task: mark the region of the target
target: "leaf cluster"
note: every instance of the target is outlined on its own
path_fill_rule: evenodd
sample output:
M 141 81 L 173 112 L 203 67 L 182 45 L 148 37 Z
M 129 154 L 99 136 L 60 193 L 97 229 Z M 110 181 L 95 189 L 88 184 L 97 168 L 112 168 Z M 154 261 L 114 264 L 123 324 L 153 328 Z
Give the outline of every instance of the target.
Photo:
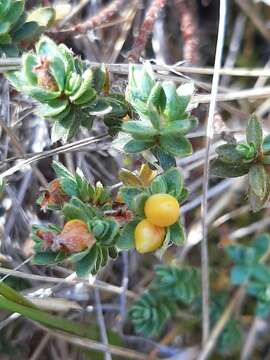
M 62 192 L 69 196 L 68 201 L 63 204 L 59 208 L 63 216 L 65 222 L 75 219 L 80 220 L 87 224 L 89 230 L 93 235 L 96 241 L 94 245 L 90 248 L 75 254 L 72 254 L 61 251 L 54 251 L 51 249 L 44 249 L 44 241 L 38 235 L 38 230 L 42 230 L 46 232 L 52 232 L 57 235 L 61 232 L 60 228 L 50 224 L 48 227 L 34 226 L 32 239 L 35 241 L 35 255 L 33 260 L 36 264 L 43 265 L 54 264 L 62 262 L 65 260 L 70 260 L 75 263 L 75 269 L 78 276 L 84 276 L 90 273 L 94 274 L 98 272 L 100 268 L 106 265 L 110 258 L 117 258 L 117 250 L 116 245 L 119 235 L 119 225 L 114 219 L 106 216 L 103 212 L 111 208 L 110 202 L 111 200 L 109 193 L 100 183 L 95 187 L 88 183 L 81 171 L 77 169 L 75 176 L 58 162 L 53 161 L 53 169 L 60 180 Z
M 212 162 L 211 169 L 211 173 L 216 176 L 225 178 L 228 177 L 230 178 L 242 176 L 248 174 L 249 187 L 248 191 L 249 195 L 250 206 L 253 211 L 258 211 L 266 205 L 270 195 L 270 179 L 268 170 L 270 145 L 270 135 L 263 137 L 262 127 L 255 115 L 252 115 L 247 125 L 246 132 L 246 142 L 230 143 L 219 146 L 216 150 L 218 155 L 217 159 Z
M 197 119 L 191 116 L 187 109 L 193 91 L 193 87 L 188 84 L 177 88 L 174 83 L 168 81 L 161 83 L 155 81 L 153 72 L 150 63 L 146 62 L 142 69 L 134 64 L 130 66 L 129 81 L 126 98 L 132 107 L 139 116 L 139 120 L 131 120 L 122 123 L 122 132 L 128 134 L 127 140 L 124 146 L 124 150 L 129 153 L 138 153 L 148 149 L 157 157 L 162 167 L 166 168 L 176 163 L 174 158 L 178 156 L 186 156 L 192 154 L 192 147 L 185 135 L 198 126 Z
M 270 294 L 269 290 L 270 276 L 270 270 L 269 266 L 262 263 L 262 261 L 268 253 L 270 248 L 270 236 L 267 234 L 262 234 L 255 239 L 249 246 L 238 244 L 232 245 L 227 247 L 226 250 L 229 256 L 235 264 L 232 268 L 230 277 L 232 285 L 246 285 L 246 292 L 256 299 L 256 315 L 264 318 L 270 314 Z
M 27 14 L 25 10 L 25 0 L 0 0 L 0 55 L 10 56 L 17 56 L 21 52 L 21 48 L 33 44 L 47 28 L 51 26 L 55 19 L 55 12 L 53 8 L 49 7 L 37 8 L 32 13 Z
M 86 62 L 74 56 L 73 52 L 63 44 L 58 45 L 48 37 L 43 36 L 35 46 L 35 53 L 31 52 L 23 54 L 22 65 L 22 70 L 14 72 L 8 72 L 6 76 L 13 86 L 19 91 L 37 100 L 40 104 L 37 110 L 37 114 L 41 117 L 52 121 L 52 130 L 51 137 L 53 142 L 61 139 L 66 141 L 75 135 L 81 126 L 91 129 L 93 122 L 95 116 L 104 116 L 109 115 L 107 119 L 107 126 L 114 127 L 113 119 L 118 119 L 127 114 L 128 108 L 124 98 L 119 93 L 112 96 L 104 96 L 103 91 L 107 79 L 105 66 L 89 67 Z
M 175 313 L 180 306 L 191 304 L 196 298 L 200 291 L 200 281 L 199 272 L 194 268 L 180 268 L 173 266 L 160 265 L 155 268 L 155 277 L 148 290 L 146 290 L 140 298 L 135 302 L 130 311 L 129 316 L 134 326 L 136 332 L 144 334 L 146 336 L 159 336 L 167 322 Z

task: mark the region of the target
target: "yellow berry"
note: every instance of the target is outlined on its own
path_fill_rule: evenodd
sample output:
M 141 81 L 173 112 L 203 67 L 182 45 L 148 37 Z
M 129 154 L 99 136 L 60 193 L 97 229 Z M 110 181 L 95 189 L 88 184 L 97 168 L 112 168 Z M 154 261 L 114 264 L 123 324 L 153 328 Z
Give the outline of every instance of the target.
M 169 226 L 173 224 L 178 220 L 180 213 L 180 207 L 178 201 L 172 196 L 168 194 L 160 193 L 159 194 L 155 194 L 149 197 L 146 202 L 144 208 L 145 215 L 149 222 L 157 226 L 165 227 Z
M 147 219 L 143 219 L 143 220 L 139 222 L 135 229 L 135 244 L 136 250 L 140 253 L 145 253 L 152 252 L 156 250 L 161 247 L 164 241 L 166 233 L 165 229 L 162 227 L 156 226 L 150 223 Z

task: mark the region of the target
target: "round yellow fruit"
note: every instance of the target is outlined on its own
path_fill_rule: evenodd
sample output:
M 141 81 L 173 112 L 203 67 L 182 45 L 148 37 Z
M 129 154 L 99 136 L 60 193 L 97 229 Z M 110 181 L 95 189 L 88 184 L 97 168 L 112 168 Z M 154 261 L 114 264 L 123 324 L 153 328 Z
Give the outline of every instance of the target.
M 166 233 L 165 229 L 162 227 L 156 226 L 151 223 L 146 219 L 143 219 L 143 220 L 139 222 L 135 229 L 135 244 L 136 250 L 140 253 L 145 253 L 152 252 L 156 250 L 161 247 L 164 241 Z
M 178 201 L 172 196 L 168 194 L 158 193 L 160 194 L 155 194 L 149 197 L 146 202 L 144 208 L 144 212 L 146 217 L 148 221 L 157 226 L 165 227 L 169 226 L 173 224 L 178 220 L 180 213 L 180 207 Z

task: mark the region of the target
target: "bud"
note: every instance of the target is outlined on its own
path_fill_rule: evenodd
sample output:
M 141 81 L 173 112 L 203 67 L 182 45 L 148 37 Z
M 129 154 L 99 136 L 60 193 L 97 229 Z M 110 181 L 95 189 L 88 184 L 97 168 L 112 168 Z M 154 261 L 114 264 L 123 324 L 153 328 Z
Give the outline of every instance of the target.
M 49 71 L 49 67 L 50 63 L 49 59 L 45 57 L 42 57 L 39 59 L 40 63 L 32 69 L 37 74 L 38 84 L 40 87 L 46 90 L 55 91 L 59 91 L 58 86 L 55 80 Z

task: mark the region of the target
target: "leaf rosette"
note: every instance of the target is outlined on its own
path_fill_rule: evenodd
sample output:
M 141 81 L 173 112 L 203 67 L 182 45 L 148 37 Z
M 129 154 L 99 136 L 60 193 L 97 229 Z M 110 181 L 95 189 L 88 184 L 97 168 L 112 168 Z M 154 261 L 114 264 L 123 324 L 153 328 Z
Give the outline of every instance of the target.
M 137 120 L 133 120 L 127 121 L 122 124 L 122 132 L 128 134 L 127 140 L 124 146 L 124 151 L 131 153 L 138 153 L 148 149 L 157 157 L 161 166 L 165 169 L 175 164 L 175 157 L 182 156 L 186 156 L 192 154 L 192 148 L 191 144 L 185 135 L 197 127 L 198 123 L 197 119 L 191 116 L 187 108 L 192 94 L 194 90 L 192 85 L 188 84 L 177 88 L 173 82 L 167 81 L 160 83 L 155 81 L 153 71 L 148 61 L 142 68 L 131 64 L 129 76 L 129 82 L 126 97 L 139 117 Z
M 216 150 L 218 157 L 211 163 L 211 173 L 216 176 L 224 178 L 230 178 L 239 177 L 244 175 L 248 175 L 249 187 L 248 191 L 250 204 L 252 211 L 260 211 L 266 204 L 269 199 L 270 193 L 269 161 L 270 141 L 269 135 L 263 137 L 263 133 L 261 125 L 255 115 L 252 115 L 247 125 L 246 132 L 246 142 L 229 143 L 219 146 Z
M 53 142 L 60 140 L 66 141 L 75 135 L 81 126 L 91 129 L 93 122 L 95 116 L 104 116 L 112 112 L 113 120 L 116 116 L 120 117 L 127 112 L 126 104 L 121 99 L 121 95 L 117 98 L 104 97 L 100 96 L 105 85 L 106 79 L 106 72 L 104 66 L 91 67 L 85 62 L 74 56 L 73 52 L 63 44 L 57 45 L 50 38 L 43 36 L 36 45 L 35 52 L 24 53 L 22 60 L 22 70 L 15 72 L 8 72 L 6 76 L 13 86 L 22 93 L 31 97 L 40 103 L 36 113 L 41 117 L 52 121 L 52 129 L 51 136 Z

